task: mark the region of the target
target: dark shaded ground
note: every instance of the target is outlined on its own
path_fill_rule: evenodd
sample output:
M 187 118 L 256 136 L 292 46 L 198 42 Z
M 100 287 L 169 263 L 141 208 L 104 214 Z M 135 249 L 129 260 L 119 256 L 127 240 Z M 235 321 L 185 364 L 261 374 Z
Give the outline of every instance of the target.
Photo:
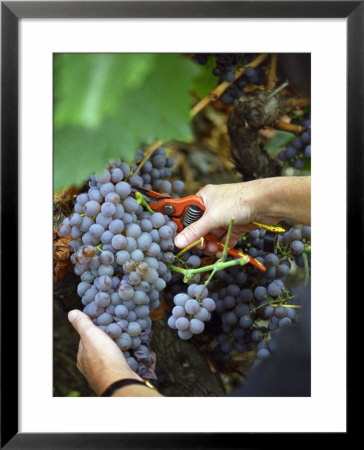
M 54 370 L 53 374 L 54 386 L 54 396 L 68 396 L 73 392 L 81 394 L 83 396 L 95 396 L 94 392 L 90 389 L 86 380 L 76 367 L 76 358 L 79 340 L 78 335 L 73 328 L 67 319 L 67 314 L 61 303 L 65 297 L 72 300 L 77 306 L 80 302 L 78 297 L 73 292 L 62 292 L 61 284 L 56 284 L 54 292 L 53 313 L 54 336 L 53 347 L 53 356 Z M 64 290 L 67 291 L 67 284 L 69 287 L 73 286 L 76 278 L 72 273 L 66 276 L 62 285 L 66 287 Z

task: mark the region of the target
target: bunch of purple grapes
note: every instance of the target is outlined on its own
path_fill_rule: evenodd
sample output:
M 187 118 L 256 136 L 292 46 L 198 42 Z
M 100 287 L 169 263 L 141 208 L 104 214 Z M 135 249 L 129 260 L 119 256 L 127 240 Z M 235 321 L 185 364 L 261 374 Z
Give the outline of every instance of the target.
M 150 159 L 144 165 L 139 174 L 132 174 L 137 166 L 118 161 L 111 163 L 101 176 L 92 175 L 89 181 L 89 189 L 77 196 L 73 212 L 70 217 L 65 218 L 58 231 L 59 236 L 72 236 L 69 244 L 74 271 L 81 279 L 77 289 L 86 313 L 98 327 L 106 332 L 116 343 L 123 352 L 131 368 L 144 378 L 153 379 L 155 375 L 151 368 L 154 358 L 148 349 L 151 339 L 151 321 L 150 312 L 159 306 L 160 294 L 171 279 L 171 273 L 168 266 L 174 258 L 174 240 L 177 230 L 176 224 L 167 216 L 157 212 L 152 214 L 135 200 L 134 191 L 137 186 L 142 186 L 177 196 L 184 188 L 183 182 L 177 180 L 171 183 L 168 179 L 172 174 L 170 169 L 174 163 L 173 159 L 166 157 L 165 149 L 161 147 L 154 151 Z M 144 154 L 140 151 L 136 159 L 141 159 Z
M 263 263 L 267 268 L 266 272 L 258 274 L 250 266 L 242 269 L 236 265 L 217 273 L 220 288 L 210 295 L 216 302 L 216 312 L 221 316 L 221 331 L 217 337 L 217 344 L 215 352 L 226 359 L 231 359 L 233 350 L 239 353 L 256 349 L 258 361 L 269 358 L 276 347 L 275 338 L 280 329 L 293 326 L 299 318 L 298 309 L 294 303 L 294 299 L 287 286 L 287 280 L 294 262 L 298 265 L 306 248 L 310 247 L 311 231 L 310 227 L 305 226 L 292 228 L 282 235 L 277 236 L 276 248 L 271 252 L 264 251 L 265 230 L 253 230 L 246 235 L 241 245 L 242 249 Z
M 209 290 L 202 285 L 191 284 L 185 294 L 181 275 L 174 272 L 166 294 L 166 299 L 174 303 L 172 314 L 168 322 L 170 327 L 178 330 L 178 335 L 183 339 L 188 339 L 204 331 L 206 322 L 210 320 L 213 313 L 215 319 L 219 317 L 219 322 L 214 330 L 216 344 L 213 349 L 213 354 L 224 360 L 231 360 L 234 352 L 241 353 L 257 350 L 257 360 L 264 360 L 271 356 L 276 347 L 275 337 L 281 329 L 293 326 L 299 318 L 298 309 L 294 303 L 294 299 L 287 286 L 287 280 L 295 262 L 298 266 L 303 254 L 310 245 L 311 233 L 310 226 L 294 226 L 282 235 L 276 235 L 274 248 L 270 251 L 265 250 L 267 232 L 263 229 L 254 229 L 245 236 L 237 246 L 264 264 L 267 270 L 259 273 L 253 266 L 233 266 L 217 272 L 209 285 Z M 184 261 L 189 261 L 192 255 L 186 255 Z
M 194 283 L 189 285 L 186 293 L 179 293 L 173 297 L 174 306 L 172 310 L 172 314 L 168 320 L 168 325 L 173 329 L 178 330 L 178 335 L 181 339 L 186 340 L 190 339 L 193 335 L 200 334 L 205 330 L 205 323 L 211 319 L 211 314 L 216 308 L 215 302 L 212 298 L 208 297 L 208 289 L 203 284 L 199 285 Z
M 224 104 L 228 105 L 233 103 L 235 99 L 237 99 L 244 95 L 244 89 L 249 83 L 260 84 L 264 84 L 265 80 L 265 75 L 262 68 L 257 68 L 247 67 L 241 77 L 233 83 L 235 76 L 235 71 L 239 68 L 252 61 L 257 55 L 255 54 L 227 53 L 200 53 L 195 55 L 194 59 L 200 64 L 205 65 L 207 62 L 209 57 L 215 57 L 215 66 L 213 70 L 213 74 L 219 77 L 218 83 L 224 81 L 233 82 L 223 94 L 220 99 Z
M 308 266 L 311 267 L 311 254 L 309 250 L 311 246 L 311 226 L 303 226 L 301 227 L 293 227 L 283 234 L 278 237 L 278 242 L 281 249 L 284 253 L 290 252 L 292 261 L 293 259 L 299 267 L 304 267 L 304 253 L 306 253 Z
M 280 160 L 287 163 L 291 166 L 300 171 L 304 169 L 305 165 L 305 161 L 309 161 L 311 158 L 311 122 L 310 115 L 305 119 L 298 122 L 307 128 L 300 136 L 296 138 L 288 144 L 285 149 L 281 150 L 278 156 Z

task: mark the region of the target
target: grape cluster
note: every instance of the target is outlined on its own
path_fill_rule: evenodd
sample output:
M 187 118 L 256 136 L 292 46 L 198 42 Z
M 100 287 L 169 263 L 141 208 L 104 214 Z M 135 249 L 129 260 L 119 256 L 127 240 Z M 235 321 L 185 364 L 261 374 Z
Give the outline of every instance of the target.
M 231 360 L 234 352 L 241 353 L 256 350 L 257 361 L 267 359 L 276 348 L 275 337 L 281 329 L 293 326 L 299 318 L 299 310 L 294 303 L 294 298 L 287 286 L 287 279 L 295 264 L 300 265 L 300 259 L 310 246 L 311 228 L 306 226 L 294 226 L 282 235 L 277 235 L 273 251 L 265 251 L 266 229 L 255 229 L 244 236 L 237 247 L 265 264 L 267 271 L 259 272 L 252 266 L 241 267 L 236 265 L 217 272 L 207 288 L 195 283 L 189 286 L 186 293 L 180 293 L 185 290 L 180 274 L 173 272 L 165 296 L 167 300 L 173 302 L 172 314 L 168 321 L 170 327 L 178 330 L 179 338 L 190 339 L 193 335 L 211 331 L 205 327 L 206 322 L 214 317 L 212 340 L 216 337 L 213 353 L 220 359 Z M 194 253 L 185 255 L 185 262 L 190 260 Z M 194 267 L 199 267 L 200 261 L 197 257 Z M 310 258 L 307 252 L 308 262 Z
M 180 293 L 174 296 L 173 301 L 175 305 L 172 310 L 172 314 L 168 320 L 168 325 L 173 329 L 178 330 L 178 335 L 181 339 L 186 340 L 190 339 L 193 335 L 200 334 L 204 331 L 205 324 L 211 317 L 211 312 L 215 310 L 216 307 L 214 299 L 208 297 L 208 289 L 203 285 L 189 284 L 187 293 Z
M 284 149 L 279 152 L 278 157 L 280 160 L 287 163 L 291 166 L 298 170 L 303 170 L 305 166 L 305 161 L 309 161 L 311 158 L 311 121 L 310 115 L 306 118 L 298 123 L 308 128 L 300 136 L 296 138 L 288 144 Z
M 264 71 L 260 68 L 247 67 L 241 77 L 234 82 L 235 76 L 235 72 L 238 68 L 243 66 L 251 61 L 256 57 L 256 54 L 226 53 L 200 53 L 195 55 L 195 60 L 200 64 L 204 65 L 208 62 L 208 57 L 215 57 L 215 66 L 213 70 L 213 74 L 219 77 L 219 84 L 223 81 L 227 81 L 232 83 L 222 95 L 220 99 L 222 103 L 229 105 L 233 103 L 235 99 L 237 99 L 244 95 L 244 89 L 249 83 L 258 84 L 264 84 L 265 80 Z
M 275 349 L 275 336 L 280 329 L 292 326 L 299 319 L 298 310 L 293 302 L 293 297 L 286 285 L 293 263 L 298 264 L 305 250 L 310 244 L 311 230 L 309 226 L 293 227 L 282 235 L 278 235 L 275 252 L 268 252 L 264 251 L 265 230 L 253 230 L 247 234 L 242 242 L 242 248 L 265 265 L 267 270 L 258 276 L 249 267 L 243 271 L 236 266 L 221 271 L 217 275 L 222 287 L 210 295 L 216 302 L 216 311 L 221 317 L 221 332 L 217 337 L 217 344 L 215 351 L 226 359 L 230 359 L 234 350 L 240 353 L 256 349 L 258 361 L 267 359 Z
M 293 326 L 299 318 L 299 309 L 294 303 L 294 297 L 287 285 L 288 277 L 310 245 L 311 233 L 310 226 L 294 226 L 282 235 L 275 235 L 274 250 L 265 251 L 265 243 L 268 233 L 263 229 L 255 229 L 244 236 L 238 245 L 240 249 L 262 262 L 266 267 L 266 272 L 259 272 L 253 267 L 248 265 L 243 267 L 236 265 L 217 272 L 210 283 L 208 289 L 201 284 L 192 283 L 184 294 L 185 286 L 179 273 L 173 272 L 165 294 L 166 300 L 173 304 L 171 308 L 172 314 L 168 321 L 170 327 L 178 330 L 178 334 L 181 339 L 190 339 L 193 335 L 203 333 L 212 334 L 212 354 L 221 360 L 230 361 L 233 357 L 235 351 L 240 354 L 255 350 L 257 362 L 268 358 L 276 350 L 276 337 L 281 329 Z M 201 262 L 200 253 L 190 252 L 185 254 L 183 264 L 190 268 L 200 267 Z M 209 320 L 213 322 L 209 328 L 205 328 Z
M 303 226 L 301 227 L 293 227 L 282 235 L 278 236 L 278 241 L 281 251 L 285 253 L 290 252 L 292 258 L 299 267 L 304 267 L 304 252 L 307 256 L 307 263 L 310 268 L 311 266 L 311 256 L 310 252 L 306 252 L 306 250 L 310 249 L 311 241 L 311 226 Z
M 167 266 L 174 258 L 174 239 L 177 229 L 176 225 L 169 217 L 158 212 L 152 214 L 139 204 L 134 195 L 134 187 L 141 186 L 176 195 L 184 189 L 183 183 L 177 180 L 172 183 L 165 178 L 170 178 L 173 160 L 166 157 L 165 149 L 161 147 L 154 151 L 150 159 L 144 165 L 139 174 L 133 173 L 137 166 L 118 161 L 111 163 L 101 176 L 91 175 L 88 191 L 79 194 L 76 199 L 73 212 L 70 217 L 65 218 L 58 231 L 59 236 L 72 236 L 69 244 L 74 271 L 81 279 L 77 289 L 86 313 L 98 327 L 106 332 L 116 343 L 123 352 L 130 367 L 145 379 L 155 378 L 155 373 L 150 369 L 155 359 L 148 349 L 151 340 L 151 321 L 150 312 L 159 306 L 160 293 L 171 279 L 171 273 Z M 143 153 L 139 151 L 138 159 L 143 158 Z

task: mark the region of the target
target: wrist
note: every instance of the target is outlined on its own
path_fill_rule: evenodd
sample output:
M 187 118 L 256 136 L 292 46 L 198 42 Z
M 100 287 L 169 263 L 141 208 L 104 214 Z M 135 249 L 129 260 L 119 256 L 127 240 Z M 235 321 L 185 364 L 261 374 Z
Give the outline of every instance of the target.
M 157 389 L 148 387 L 147 385 L 132 384 L 127 386 L 122 387 L 114 391 L 111 397 L 162 397 L 162 394 L 159 393 Z
M 98 378 L 98 382 L 94 389 L 97 395 L 101 396 L 100 395 L 114 383 L 119 380 L 130 379 L 134 379 L 139 381 L 143 381 L 137 374 L 128 372 L 128 373 L 122 370 L 116 370 L 105 374 L 104 374 Z

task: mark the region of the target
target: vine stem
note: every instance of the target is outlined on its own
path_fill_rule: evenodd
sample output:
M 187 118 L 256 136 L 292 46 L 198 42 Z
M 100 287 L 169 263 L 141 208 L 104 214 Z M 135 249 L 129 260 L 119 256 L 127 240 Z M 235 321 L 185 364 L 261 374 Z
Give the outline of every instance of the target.
M 276 124 L 275 126 L 277 129 L 289 132 L 291 132 L 295 134 L 299 134 L 303 132 L 303 131 L 307 128 L 301 125 L 295 124 L 294 124 L 286 122 L 285 121 L 280 119 Z
M 302 256 L 304 264 L 305 278 L 304 284 L 306 285 L 308 283 L 310 276 L 309 272 L 308 260 L 307 253 L 303 252 Z
M 203 245 L 204 241 L 204 239 L 202 236 L 200 239 L 190 244 L 179 252 L 176 256 L 178 259 L 181 256 L 186 252 L 192 248 L 200 244 Z
M 225 261 L 218 260 L 213 264 L 206 266 L 194 269 L 186 269 L 179 267 L 175 266 L 172 264 L 168 265 L 168 268 L 173 271 L 180 273 L 188 277 L 193 275 L 199 273 L 210 271 L 216 269 L 216 271 L 225 269 L 225 268 L 240 264 L 241 265 L 246 265 L 249 261 L 244 258 L 239 258 L 232 260 L 223 262 Z
M 226 238 L 224 245 L 223 253 L 221 259 L 221 261 L 226 261 L 228 249 L 229 249 L 229 244 L 231 237 L 232 230 L 235 220 L 235 219 L 233 216 L 230 221 L 228 230 Z
M 184 282 L 187 282 L 195 274 L 209 271 L 213 271 L 212 272 L 207 280 L 204 285 L 204 287 L 198 297 L 199 299 L 203 291 L 206 287 L 216 272 L 217 271 L 225 269 L 227 267 L 233 266 L 238 264 L 243 265 L 247 264 L 249 261 L 245 254 L 242 258 L 240 258 L 228 261 L 226 261 L 228 248 L 229 248 L 229 243 L 234 222 L 233 216 L 230 221 L 226 239 L 224 244 L 224 248 L 223 252 L 222 257 L 213 264 L 206 266 L 194 269 L 187 269 L 176 266 L 172 264 L 167 267 L 171 270 L 180 273 L 184 275 Z M 195 245 L 200 242 L 198 241 L 190 245 Z
M 134 173 L 135 174 L 137 174 L 141 169 L 150 156 L 156 148 L 160 147 L 163 143 L 163 141 L 161 140 L 157 140 L 145 150 L 145 154 L 142 160 L 136 169 Z
M 203 292 L 207 287 L 208 283 L 210 282 L 212 278 L 215 274 L 217 270 L 216 268 L 214 269 L 213 269 L 207 280 L 205 282 L 203 288 L 199 294 L 198 295 L 196 299 L 200 304 L 201 296 Z
M 277 54 L 273 54 L 270 59 L 269 69 L 267 79 L 268 77 L 267 88 L 268 90 L 272 91 L 275 87 L 278 80 L 276 70 L 277 72 L 277 62 L 278 56 Z
M 301 98 L 291 97 L 286 100 L 285 105 L 287 106 L 300 107 L 300 108 L 309 106 L 310 104 L 310 99 L 308 98 Z
M 224 81 L 221 83 L 206 96 L 202 99 L 191 109 L 190 113 L 193 118 L 196 115 L 206 107 L 210 103 L 217 100 L 226 90 L 228 87 L 243 75 L 247 67 L 251 67 L 255 68 L 259 66 L 266 58 L 269 54 L 263 53 L 256 58 L 252 61 L 244 66 L 235 71 L 235 78 L 233 82 Z
M 136 191 L 138 192 L 135 192 L 135 197 L 138 203 L 145 207 L 151 214 L 154 214 L 154 212 L 147 202 L 146 201 L 140 192 Z

